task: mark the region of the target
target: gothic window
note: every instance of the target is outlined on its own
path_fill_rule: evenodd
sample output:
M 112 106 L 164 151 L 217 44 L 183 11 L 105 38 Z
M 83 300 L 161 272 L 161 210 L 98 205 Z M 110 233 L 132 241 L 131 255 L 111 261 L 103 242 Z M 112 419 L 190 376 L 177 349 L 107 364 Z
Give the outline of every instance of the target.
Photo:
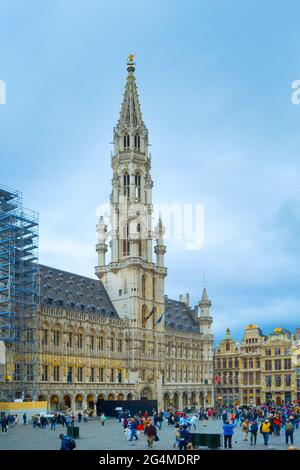
M 127 223 L 123 228 L 123 256 L 129 256 L 130 252 L 129 234 L 129 226 Z
M 145 298 L 146 290 L 146 279 L 145 275 L 142 275 L 142 297 Z
M 126 133 L 124 136 L 124 149 L 129 149 L 130 145 L 130 136 Z
M 140 135 L 138 134 L 136 134 L 134 138 L 135 145 L 135 149 L 139 150 L 140 148 Z
M 147 309 L 146 305 L 143 305 L 142 308 L 142 322 L 144 328 L 147 320 Z
M 135 176 L 135 197 L 139 200 L 140 200 L 141 194 L 141 177 L 139 173 L 136 173 Z
M 130 196 L 130 175 L 126 172 L 123 176 L 123 194 L 125 198 L 126 196 L 128 200 Z

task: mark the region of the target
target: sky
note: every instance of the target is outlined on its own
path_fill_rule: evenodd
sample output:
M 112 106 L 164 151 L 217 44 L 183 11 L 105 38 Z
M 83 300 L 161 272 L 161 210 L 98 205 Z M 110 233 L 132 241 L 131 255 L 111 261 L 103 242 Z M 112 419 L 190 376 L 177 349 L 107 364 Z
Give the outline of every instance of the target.
M 258 324 L 267 335 L 274 327 L 282 326 L 293 330 L 300 325 L 300 131 L 300 106 L 292 102 L 292 82 L 300 79 L 300 3 L 295 0 L 217 0 L 128 0 L 124 1 L 82 0 L 0 0 L 0 80 L 6 85 L 6 105 L 0 105 L 0 183 L 23 191 L 23 205 L 40 213 L 40 263 L 92 277 L 97 260 L 95 251 L 97 207 L 109 200 L 111 177 L 110 157 L 113 126 L 117 123 L 125 84 L 127 55 L 131 52 L 135 53 L 136 77 L 144 120 L 149 130 L 152 158 L 153 198 L 156 203 L 205 204 L 204 244 L 201 250 L 189 251 L 182 240 L 168 241 L 166 258 L 167 269 L 166 292 L 171 299 L 189 291 L 192 307 L 198 303 L 203 287 L 203 273 L 208 294 L 212 302 L 213 329 L 217 342 L 223 337 L 228 326 L 234 339 L 240 339 L 247 323 Z

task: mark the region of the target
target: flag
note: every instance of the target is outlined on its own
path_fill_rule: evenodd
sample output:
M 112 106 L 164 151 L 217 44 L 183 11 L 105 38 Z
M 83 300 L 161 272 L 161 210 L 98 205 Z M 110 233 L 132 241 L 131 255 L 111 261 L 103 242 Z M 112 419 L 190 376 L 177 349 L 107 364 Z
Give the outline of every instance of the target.
M 156 323 L 157 324 L 159 324 L 162 320 L 165 314 L 165 311 L 159 318 Z
M 150 313 L 145 320 L 146 321 L 151 317 L 154 312 L 154 307 L 153 307 Z
M 220 373 L 221 372 L 217 371 L 215 377 L 215 383 L 221 384 L 221 380 Z

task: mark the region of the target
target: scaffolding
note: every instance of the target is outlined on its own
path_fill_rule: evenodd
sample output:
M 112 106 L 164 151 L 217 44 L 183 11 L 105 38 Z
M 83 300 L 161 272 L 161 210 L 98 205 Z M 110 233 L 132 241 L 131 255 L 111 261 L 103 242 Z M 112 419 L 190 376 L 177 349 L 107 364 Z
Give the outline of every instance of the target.
M 39 294 L 38 250 L 39 228 L 38 214 L 24 208 L 22 204 L 22 195 L 19 191 L 0 185 L 0 340 L 5 347 L 5 361 L 0 370 L 0 401 L 12 401 L 16 399 L 35 400 L 37 393 L 37 376 L 38 372 L 37 355 L 38 345 L 37 322 L 37 309 Z

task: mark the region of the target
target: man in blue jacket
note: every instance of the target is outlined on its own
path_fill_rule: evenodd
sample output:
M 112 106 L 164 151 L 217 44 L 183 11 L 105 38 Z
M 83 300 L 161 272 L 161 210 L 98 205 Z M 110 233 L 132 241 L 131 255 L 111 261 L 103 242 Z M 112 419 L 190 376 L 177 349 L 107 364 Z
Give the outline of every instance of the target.
M 229 424 L 229 423 L 228 419 L 223 426 L 224 442 L 224 448 L 227 448 L 227 443 L 230 449 L 231 447 L 232 449 L 232 439 L 233 433 L 234 435 L 233 428 L 237 426 L 234 424 Z

